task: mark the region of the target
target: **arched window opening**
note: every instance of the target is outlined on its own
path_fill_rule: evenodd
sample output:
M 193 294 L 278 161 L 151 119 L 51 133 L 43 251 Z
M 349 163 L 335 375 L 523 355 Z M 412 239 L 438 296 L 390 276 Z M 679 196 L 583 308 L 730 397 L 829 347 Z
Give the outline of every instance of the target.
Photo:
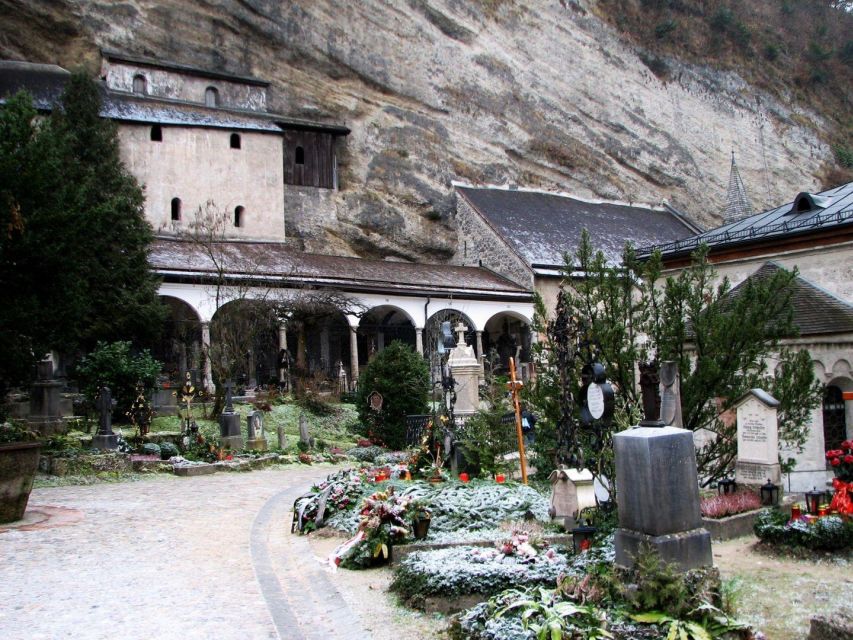
M 205 92 L 205 105 L 208 107 L 215 107 L 219 106 L 219 94 L 218 90 L 214 87 L 208 87 Z
M 234 211 L 234 226 L 239 228 L 243 226 L 244 222 L 244 212 L 245 210 L 243 206 L 237 206 Z
M 162 141 L 162 129 L 160 125 L 152 125 L 150 133 L 150 140 L 160 142 Z
M 181 218 L 181 200 L 178 198 L 173 198 L 171 201 L 171 221 L 179 221 Z
M 304 165 L 305 157 L 304 150 L 302 146 L 297 146 L 295 150 L 295 164 L 300 165 Z
M 236 133 L 232 133 L 230 137 L 230 148 L 235 149 L 241 149 L 241 139 L 240 135 Z
M 842 441 L 846 440 L 846 425 L 845 406 L 842 391 L 840 387 L 834 385 L 830 385 L 826 387 L 823 403 L 823 417 L 824 447 L 826 450 L 835 449 L 839 449 Z
M 146 79 L 143 75 L 139 74 L 134 76 L 133 81 L 133 93 L 145 95 L 147 92 L 147 83 Z

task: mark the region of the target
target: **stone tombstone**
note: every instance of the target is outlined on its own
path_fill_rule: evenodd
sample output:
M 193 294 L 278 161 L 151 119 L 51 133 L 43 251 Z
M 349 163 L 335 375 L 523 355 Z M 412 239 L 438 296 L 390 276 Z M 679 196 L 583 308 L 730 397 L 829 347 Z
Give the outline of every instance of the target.
M 552 519 L 560 519 L 566 521 L 566 529 L 572 529 L 577 522 L 579 513 L 582 509 L 596 505 L 592 474 L 589 470 L 567 469 L 561 467 L 551 473 L 549 477 L 552 487 L 549 512 Z
M 683 427 L 680 393 L 680 383 L 678 365 L 676 362 L 668 361 L 662 363 L 659 371 L 660 385 L 660 394 L 661 400 L 660 419 L 665 425 L 679 428 Z
M 484 377 L 484 367 L 481 361 L 477 358 L 473 347 L 466 344 L 465 337 L 468 328 L 460 322 L 454 329 L 457 334 L 456 346 L 450 350 L 447 363 L 450 369 L 451 376 L 455 382 L 455 388 L 456 398 L 453 412 L 458 415 L 475 414 L 479 408 L 479 386 Z
M 675 564 L 683 571 L 713 565 L 710 533 L 702 527 L 699 503 L 699 487 L 693 433 L 687 430 L 664 425 L 659 419 L 657 395 L 659 379 L 656 368 L 647 367 L 642 386 L 645 418 L 639 425 L 616 434 L 614 440 L 618 502 L 619 525 L 615 538 L 615 561 L 620 566 L 631 568 L 641 547 L 648 546 L 657 551 L 664 561 Z
M 276 430 L 278 443 L 278 447 L 283 450 L 287 447 L 286 438 L 284 427 L 278 426 Z
M 104 450 L 115 450 L 118 446 L 118 435 L 112 431 L 112 412 L 115 404 L 112 399 L 109 387 L 105 386 L 99 389 L 99 394 L 95 404 L 99 414 L 99 425 L 98 432 L 93 436 L 92 443 L 93 448 Z
M 761 389 L 752 389 L 736 402 L 734 406 L 737 422 L 737 441 L 738 451 L 735 469 L 735 479 L 738 484 L 759 486 L 765 484 L 768 479 L 775 484 L 781 484 L 781 470 L 778 458 L 778 433 L 777 410 L 780 402 Z
M 66 425 L 62 418 L 60 405 L 61 391 L 64 385 L 53 377 L 53 361 L 47 358 L 37 363 L 37 380 L 31 385 L 30 394 L 28 422 L 34 430 L 45 436 L 65 432 Z
M 310 445 L 311 439 L 309 435 L 307 418 L 304 414 L 300 414 L 299 421 L 299 425 L 300 441 Z
M 247 417 L 248 435 L 247 448 L 254 451 L 266 451 L 268 447 L 264 432 L 264 416 L 263 412 L 259 410 L 255 410 Z
M 235 412 L 232 403 L 232 391 L 235 384 L 229 380 L 223 384 L 225 391 L 225 407 L 219 418 L 220 426 L 220 439 L 223 446 L 232 450 L 241 450 L 243 446 L 240 415 Z

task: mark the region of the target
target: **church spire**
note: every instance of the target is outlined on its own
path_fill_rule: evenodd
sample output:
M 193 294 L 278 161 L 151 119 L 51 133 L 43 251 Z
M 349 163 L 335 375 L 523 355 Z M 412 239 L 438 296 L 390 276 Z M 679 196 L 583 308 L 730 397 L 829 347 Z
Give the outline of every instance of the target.
M 748 199 L 744 185 L 739 173 L 735 160 L 734 151 L 732 149 L 732 156 L 730 174 L 727 193 L 726 205 L 724 223 L 728 224 L 752 215 L 753 211 Z

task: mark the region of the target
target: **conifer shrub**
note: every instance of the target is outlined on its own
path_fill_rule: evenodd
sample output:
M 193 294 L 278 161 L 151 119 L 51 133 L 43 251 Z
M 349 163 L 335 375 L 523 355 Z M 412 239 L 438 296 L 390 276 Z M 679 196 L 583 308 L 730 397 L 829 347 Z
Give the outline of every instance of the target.
M 394 341 L 375 356 L 360 375 L 356 402 L 357 410 L 363 432 L 374 444 L 396 450 L 406 448 L 406 415 L 426 413 L 429 388 L 429 373 L 426 361 L 407 345 L 399 341 Z M 380 393 L 383 399 L 381 409 L 377 411 L 368 405 L 368 399 L 374 391 Z

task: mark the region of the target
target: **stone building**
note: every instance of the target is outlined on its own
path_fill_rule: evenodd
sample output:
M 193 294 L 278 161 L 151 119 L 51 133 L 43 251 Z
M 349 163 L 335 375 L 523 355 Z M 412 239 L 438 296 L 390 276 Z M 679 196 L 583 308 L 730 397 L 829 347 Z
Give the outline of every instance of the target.
M 779 267 L 798 270 L 793 292 L 794 318 L 799 328 L 800 337 L 784 341 L 783 345 L 808 350 L 813 360 L 815 377 L 826 388 L 823 404 L 813 415 L 805 451 L 796 457 L 798 461 L 795 471 L 785 478 L 786 489 L 803 491 L 822 484 L 833 475 L 826 467 L 824 452 L 853 436 L 853 182 L 816 194 L 801 192 L 791 201 L 769 210 L 730 221 L 720 227 L 683 239 L 657 244 L 662 253 L 667 275 L 675 273 L 689 263 L 691 252 L 703 243 L 709 246 L 709 259 L 714 263 L 720 279 L 726 276 L 735 287 L 751 277 L 760 277 Z
M 539 294 L 549 311 L 554 309 L 566 266 L 565 257 L 577 251 L 583 228 L 589 232 L 593 246 L 602 251 L 612 264 L 620 264 L 625 243 L 630 241 L 636 246 L 682 239 L 700 230 L 671 207 L 652 207 L 633 204 L 587 200 L 565 194 L 504 187 L 474 187 L 456 184 L 458 239 L 453 260 L 456 264 L 485 267 Z M 510 338 L 510 346 L 520 345 L 525 354 L 532 338 L 528 325 L 505 318 L 507 325 L 501 333 L 497 327 L 487 327 L 485 349 L 496 345 L 502 360 L 507 349 L 499 343 L 501 334 Z
M 301 252 L 286 236 L 286 222 L 296 210 L 324 200 L 323 194 L 337 190 L 337 152 L 350 130 L 341 125 L 299 120 L 267 111 L 267 81 L 106 51 L 102 54 L 103 117 L 116 121 L 122 160 L 145 189 L 145 215 L 157 234 L 150 256 L 151 268 L 162 277 L 161 295 L 171 311 L 162 343 L 153 349 L 175 384 L 190 370 L 208 388 L 212 383 L 210 360 L 211 324 L 229 315 L 223 311 L 248 300 L 276 303 L 305 296 L 307 291 L 332 292 L 347 308 L 334 309 L 308 322 L 279 317 L 266 324 L 240 366 L 247 386 L 277 380 L 282 350 L 290 353 L 308 376 L 335 381 L 358 379 L 359 367 L 391 340 L 402 339 L 427 357 L 434 352 L 440 321 L 462 322 L 468 329 L 467 340 L 482 355 L 481 339 L 486 327 L 504 327 L 506 318 L 529 325 L 533 317 L 532 293 L 528 288 L 481 267 L 418 264 L 328 256 Z M 28 89 L 41 112 L 49 112 L 57 102 L 70 73 L 58 66 L 0 61 L 0 102 L 20 89 Z M 210 214 L 217 225 L 203 247 L 185 240 L 193 222 Z

